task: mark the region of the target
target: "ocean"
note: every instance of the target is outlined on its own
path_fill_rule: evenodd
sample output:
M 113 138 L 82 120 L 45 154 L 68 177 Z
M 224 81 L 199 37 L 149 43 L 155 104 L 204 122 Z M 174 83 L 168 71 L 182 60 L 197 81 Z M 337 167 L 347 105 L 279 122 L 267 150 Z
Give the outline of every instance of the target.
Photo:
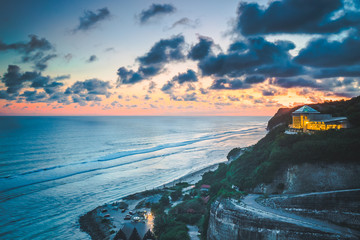
M 266 124 L 270 117 L 125 117 L 121 116 L 93 117 L 0 117 L 0 239 L 91 239 L 88 235 L 80 231 L 78 221 L 79 216 L 104 203 L 110 203 L 130 194 L 159 186 L 213 164 L 226 161 L 226 155 L 233 147 L 243 147 L 254 144 L 266 134 Z

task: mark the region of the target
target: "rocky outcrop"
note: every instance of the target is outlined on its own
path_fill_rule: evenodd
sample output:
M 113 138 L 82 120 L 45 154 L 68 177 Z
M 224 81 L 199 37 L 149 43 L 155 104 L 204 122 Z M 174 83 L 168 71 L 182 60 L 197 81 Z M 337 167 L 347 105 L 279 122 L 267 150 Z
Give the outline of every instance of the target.
M 221 200 L 213 204 L 210 211 L 209 225 L 207 235 L 209 240 L 232 240 L 249 239 L 256 240 L 269 239 L 286 240 L 329 239 L 345 239 L 338 235 L 324 232 L 300 226 L 271 218 L 265 214 L 258 214 L 248 210 L 244 207 L 242 207 L 230 200 Z
M 267 194 L 282 193 L 297 193 L 316 192 L 340 189 L 347 189 L 360 188 L 360 181 L 358 181 L 358 177 L 360 174 L 360 165 L 347 163 L 347 164 L 338 163 L 328 164 L 311 164 L 307 163 L 305 164 L 292 166 L 279 173 L 275 178 L 271 184 L 259 184 L 254 190 L 255 193 L 263 193 Z

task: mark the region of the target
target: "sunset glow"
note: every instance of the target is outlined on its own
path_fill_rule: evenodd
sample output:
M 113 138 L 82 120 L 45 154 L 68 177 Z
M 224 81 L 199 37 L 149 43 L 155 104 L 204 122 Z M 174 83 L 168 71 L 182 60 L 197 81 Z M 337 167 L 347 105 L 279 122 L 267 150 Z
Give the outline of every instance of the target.
M 273 115 L 279 107 L 287 107 L 333 100 L 348 99 L 360 94 L 359 17 L 360 13 L 356 1 L 320 0 L 320 10 L 304 14 L 306 7 L 297 9 L 291 19 L 284 22 L 281 18 L 275 18 L 277 12 L 296 6 L 296 0 L 283 1 L 277 7 L 273 1 L 257 0 L 250 3 L 231 1 L 176 1 L 151 3 L 144 0 L 130 1 L 47 1 L 43 0 L 27 1 L 6 1 L 0 11 L 1 18 L 0 53 L 0 115 L 205 115 L 238 115 L 242 116 Z M 248 15 L 253 9 L 258 15 Z M 301 1 L 302 6 L 313 2 Z M 310 21 L 297 21 L 307 17 Z

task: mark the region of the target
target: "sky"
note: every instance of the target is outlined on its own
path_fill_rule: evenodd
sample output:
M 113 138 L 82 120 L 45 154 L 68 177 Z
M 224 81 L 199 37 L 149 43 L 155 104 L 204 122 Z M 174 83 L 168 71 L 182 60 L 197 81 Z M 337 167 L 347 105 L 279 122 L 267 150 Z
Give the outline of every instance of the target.
M 273 115 L 278 108 L 351 98 L 360 95 L 360 0 L 287 0 L 271 1 L 265 0 L 237 1 L 199 0 L 164 1 L 138 0 L 127 1 L 111 0 L 1 0 L 0 5 L 0 115 L 177 115 L 202 116 L 213 115 L 266 116 Z

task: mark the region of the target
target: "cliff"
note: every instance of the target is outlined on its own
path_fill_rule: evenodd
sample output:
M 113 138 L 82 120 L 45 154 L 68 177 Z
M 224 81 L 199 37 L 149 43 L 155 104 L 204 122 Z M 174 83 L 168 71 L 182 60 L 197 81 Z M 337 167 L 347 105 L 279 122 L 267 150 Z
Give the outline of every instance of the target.
M 250 149 L 227 165 L 220 165 L 217 171 L 204 174 L 201 184 L 211 184 L 208 226 L 205 224 L 207 239 L 211 240 L 220 239 L 337 239 L 360 239 L 360 214 L 358 208 L 360 204 L 360 183 L 358 179 L 360 172 L 360 111 L 360 96 L 347 101 L 328 102 L 309 105 L 318 111 L 336 116 L 347 116 L 353 128 L 337 131 L 328 131 L 311 134 L 286 135 L 284 131 L 291 120 L 291 113 L 299 107 L 280 109 L 268 123 L 268 134 Z M 239 196 L 245 192 L 252 193 L 239 200 Z M 356 189 L 349 191 L 341 191 L 344 189 Z M 264 199 L 269 194 L 277 194 Z M 336 191 L 330 193 L 325 191 Z

